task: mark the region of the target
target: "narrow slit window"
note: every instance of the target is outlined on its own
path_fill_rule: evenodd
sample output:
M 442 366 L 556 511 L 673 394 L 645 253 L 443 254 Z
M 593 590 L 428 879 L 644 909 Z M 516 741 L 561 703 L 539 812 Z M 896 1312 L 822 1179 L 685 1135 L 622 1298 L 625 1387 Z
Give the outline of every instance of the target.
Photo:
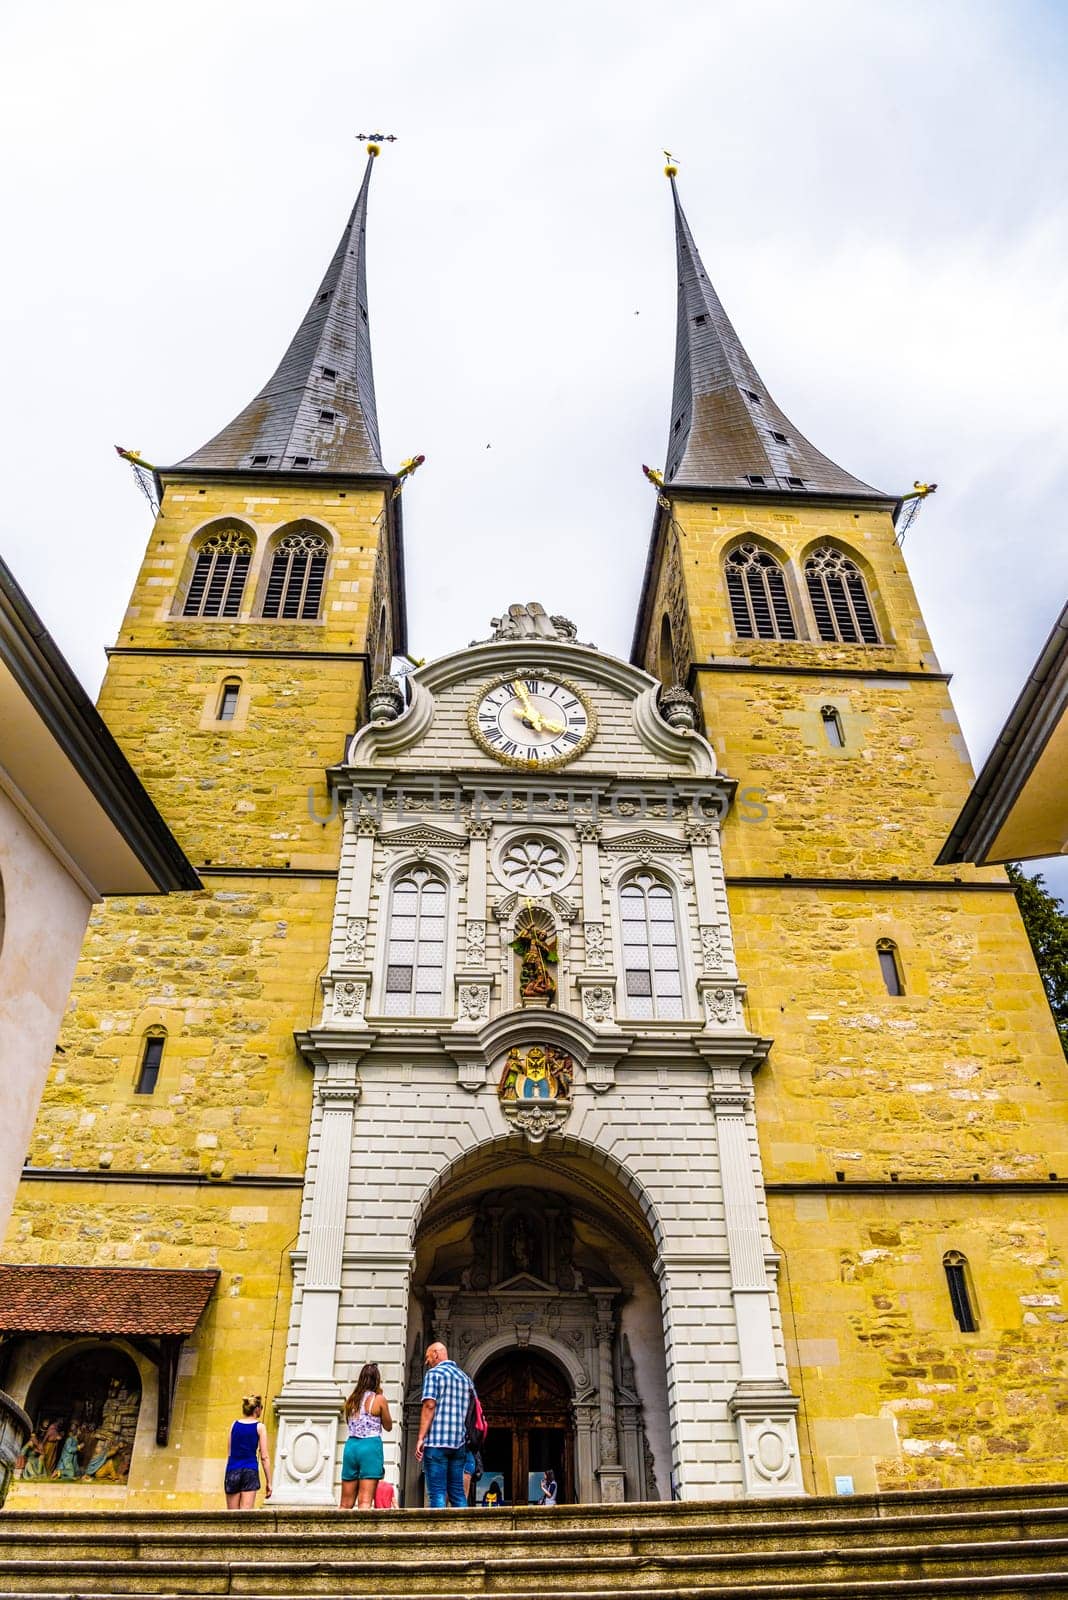
M 328 551 L 325 539 L 319 534 L 296 532 L 282 537 L 274 553 L 264 598 L 262 614 L 265 618 L 279 619 L 316 620 L 319 615 L 325 578 Z
M 953 1315 L 961 1332 L 970 1333 L 977 1331 L 978 1324 L 971 1302 L 967 1281 L 967 1259 L 960 1251 L 945 1252 L 943 1263 Z
M 155 1091 L 161 1067 L 166 1035 L 162 1030 L 148 1034 L 144 1041 L 135 1089 L 136 1094 L 150 1095 Z
M 794 640 L 798 637 L 782 567 L 770 553 L 750 542 L 733 549 L 725 563 L 726 580 L 736 633 L 740 638 Z
M 236 681 L 224 683 L 220 696 L 217 713 L 217 721 L 230 721 L 234 719 L 238 705 L 240 693 L 240 684 Z
M 231 529 L 207 537 L 198 552 L 190 585 L 183 608 L 183 616 L 234 618 L 238 616 L 252 553 L 251 540 Z
M 841 749 L 845 746 L 844 730 L 838 709 L 831 705 L 824 705 L 820 711 L 824 732 L 828 743 L 832 748 Z
M 391 893 L 388 929 L 387 959 L 382 1010 L 387 1015 L 439 1017 L 445 1013 L 444 982 L 448 893 L 444 880 L 428 868 L 418 867 L 396 880 Z
M 900 996 L 904 994 L 904 986 L 897 948 L 893 941 L 888 939 L 880 939 L 877 943 L 877 954 L 881 973 L 888 996 Z
M 805 578 L 820 639 L 829 642 L 876 644 L 882 642 L 863 577 L 856 563 L 832 547 L 824 547 L 815 551 L 805 562 Z

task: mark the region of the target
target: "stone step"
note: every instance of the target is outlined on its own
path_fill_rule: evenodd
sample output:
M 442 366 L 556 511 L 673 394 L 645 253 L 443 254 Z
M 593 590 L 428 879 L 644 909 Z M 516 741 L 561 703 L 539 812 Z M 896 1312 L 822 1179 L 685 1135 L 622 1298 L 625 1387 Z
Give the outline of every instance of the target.
M 172 1530 L 148 1514 L 140 1524 L 123 1517 L 87 1528 L 47 1522 L 47 1536 L 58 1560 L 165 1561 L 188 1555 L 217 1562 L 264 1561 L 327 1561 L 344 1559 L 358 1542 L 360 1561 L 419 1557 L 477 1559 L 488 1554 L 540 1559 L 550 1540 L 554 1554 L 596 1559 L 625 1554 L 639 1559 L 656 1555 L 727 1554 L 743 1546 L 766 1555 L 787 1550 L 825 1552 L 830 1544 L 842 1550 L 878 1545 L 903 1549 L 916 1543 L 1022 1541 L 1068 1537 L 1068 1507 L 1023 1507 L 963 1514 L 934 1513 L 906 1518 L 852 1517 L 826 1522 L 809 1517 L 724 1525 L 713 1518 L 679 1525 L 667 1518 L 626 1529 L 603 1528 L 587 1521 L 559 1523 L 554 1512 L 543 1511 L 514 1523 L 499 1513 L 455 1514 L 390 1513 L 367 1516 L 336 1513 L 305 1528 L 273 1527 L 270 1517 L 235 1518 L 231 1513 L 205 1517 L 191 1528 Z M 32 1559 L 39 1554 L 44 1524 L 0 1518 L 0 1573 L 5 1562 Z
M 45 1559 L 4 1560 L 0 1566 L 0 1579 L 5 1589 L 24 1594 L 52 1595 L 73 1589 L 80 1594 L 111 1595 L 154 1594 L 163 1589 L 182 1595 L 349 1595 L 353 1590 L 440 1596 L 443 1588 L 472 1596 L 618 1592 L 624 1587 L 632 1593 L 665 1588 L 689 1596 L 696 1590 L 828 1582 L 944 1579 L 956 1582 L 1021 1570 L 1058 1582 L 1068 1570 L 1068 1538 L 857 1547 L 767 1552 L 745 1548 L 718 1553 L 636 1555 L 627 1552 L 591 1559 L 545 1551 L 535 1557 L 504 1554 L 426 1559 L 371 1559 L 354 1543 L 343 1559 L 333 1561 L 256 1559 L 235 1561 L 172 1558 L 164 1560 L 68 1560 L 56 1549 Z
M 678 1600 L 683 1593 L 687 1600 L 1034 1600 L 1039 1597 L 1068 1596 L 1068 1569 L 1038 1573 L 1022 1570 L 951 1577 L 830 1580 L 820 1578 L 784 1583 L 775 1581 L 691 1587 L 681 1592 L 677 1586 L 642 1588 L 642 1600 Z M 351 1592 L 361 1600 L 423 1600 L 423 1591 L 405 1589 L 369 1590 L 354 1580 Z M 544 1591 L 537 1589 L 492 1590 L 508 1600 L 539 1600 Z M 474 1600 L 479 1591 L 437 1589 L 434 1600 Z M 628 1600 L 635 1590 L 630 1587 L 598 1590 L 596 1600 Z M 554 1591 L 554 1600 L 585 1600 L 591 1591 L 585 1586 Z M 67 1588 L 49 1591 L 49 1600 L 82 1600 L 84 1591 Z M 187 1600 L 186 1591 L 153 1590 L 154 1600 Z M 24 1600 L 25 1590 L 0 1589 L 0 1600 Z M 335 1600 L 335 1595 L 301 1591 L 301 1600 Z M 243 1591 L 243 1600 L 274 1600 L 267 1592 Z M 100 1591 L 111 1600 L 117 1600 L 127 1590 Z

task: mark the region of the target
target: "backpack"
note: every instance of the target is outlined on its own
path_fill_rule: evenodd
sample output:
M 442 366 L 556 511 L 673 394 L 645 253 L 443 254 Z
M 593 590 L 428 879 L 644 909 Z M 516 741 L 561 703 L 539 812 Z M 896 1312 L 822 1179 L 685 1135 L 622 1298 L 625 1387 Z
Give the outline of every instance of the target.
M 465 1415 L 465 1446 L 476 1455 L 480 1455 L 488 1435 L 488 1426 L 475 1387 L 471 1384 Z

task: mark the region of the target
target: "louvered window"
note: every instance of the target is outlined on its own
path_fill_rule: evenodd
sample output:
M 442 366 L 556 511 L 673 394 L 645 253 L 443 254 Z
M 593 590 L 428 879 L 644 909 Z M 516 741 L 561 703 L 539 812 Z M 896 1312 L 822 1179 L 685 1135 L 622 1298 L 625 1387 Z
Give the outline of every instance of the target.
M 805 577 L 820 640 L 831 642 L 879 644 L 880 636 L 863 577 L 855 562 L 832 547 L 824 547 L 814 552 L 805 562 Z
M 394 882 L 390 901 L 387 958 L 383 1011 L 387 1015 L 427 1016 L 440 1017 L 444 1012 L 445 947 L 448 898 L 447 887 L 442 878 L 430 869 L 419 866 Z
M 234 618 L 238 616 L 252 553 L 252 544 L 250 538 L 233 530 L 226 530 L 209 536 L 198 550 L 192 578 L 183 609 L 183 616 Z
M 647 872 L 627 880 L 620 892 L 620 903 L 626 1016 L 637 1019 L 679 1019 L 683 1018 L 682 976 L 674 896 L 670 888 Z
M 319 615 L 327 562 L 327 543 L 320 535 L 296 533 L 283 536 L 275 550 L 267 585 L 262 614 L 267 618 L 314 620 Z
M 741 638 L 796 639 L 797 635 L 782 567 L 770 553 L 748 542 L 732 551 L 726 560 L 726 579 L 736 634 Z

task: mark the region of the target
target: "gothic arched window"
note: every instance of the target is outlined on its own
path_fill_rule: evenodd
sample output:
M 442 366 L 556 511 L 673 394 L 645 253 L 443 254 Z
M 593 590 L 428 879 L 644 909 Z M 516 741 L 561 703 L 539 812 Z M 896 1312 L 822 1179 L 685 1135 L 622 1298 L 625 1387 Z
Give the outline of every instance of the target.
M 248 536 L 234 529 L 226 529 L 208 536 L 199 548 L 190 585 L 183 608 L 183 616 L 233 618 L 238 616 L 244 587 L 252 557 L 252 541 Z
M 732 550 L 725 563 L 726 580 L 736 634 L 741 638 L 794 640 L 798 637 L 782 567 L 773 555 L 752 543 L 746 543 Z
M 319 614 L 327 564 L 328 549 L 326 540 L 319 534 L 307 532 L 293 532 L 283 536 L 276 546 L 265 593 L 262 614 L 265 618 L 316 620 Z
M 667 885 L 650 874 L 641 872 L 626 880 L 620 890 L 620 910 L 626 1015 L 636 1019 L 652 1018 L 679 1019 L 683 1017 L 682 974 L 674 894 Z
M 417 866 L 396 879 L 391 892 L 387 936 L 388 940 L 383 1011 L 386 1015 L 441 1016 L 444 1012 L 445 947 L 448 893 L 444 879 L 429 867 Z
M 805 560 L 805 577 L 820 640 L 831 642 L 877 644 L 882 642 L 863 576 L 855 562 L 833 547 L 821 547 Z

